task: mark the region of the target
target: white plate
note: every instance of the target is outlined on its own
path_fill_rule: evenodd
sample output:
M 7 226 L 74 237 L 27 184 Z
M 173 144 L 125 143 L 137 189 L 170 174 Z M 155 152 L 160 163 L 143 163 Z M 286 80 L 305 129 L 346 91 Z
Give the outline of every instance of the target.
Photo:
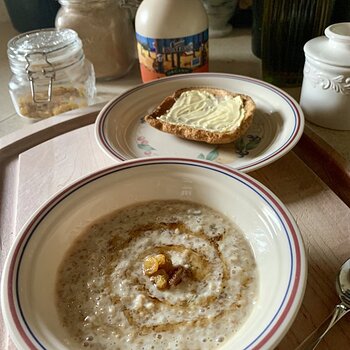
M 255 257 L 258 271 L 258 294 L 249 317 L 235 335 L 222 346 L 220 350 L 270 350 L 276 346 L 292 324 L 301 304 L 306 284 L 307 268 L 305 253 L 300 233 L 296 224 L 286 208 L 267 188 L 249 176 L 226 166 L 207 161 L 170 158 L 153 158 L 128 161 L 93 173 L 57 193 L 35 212 L 19 233 L 8 255 L 2 275 L 1 303 L 4 320 L 18 349 L 49 349 L 72 350 L 77 348 L 68 342 L 67 332 L 60 323 L 55 302 L 55 285 L 57 272 L 61 262 L 75 240 L 85 228 L 98 218 L 130 204 L 152 200 L 173 199 L 189 200 L 207 205 L 224 214 L 235 222 L 249 241 Z
M 154 81 L 135 87 L 109 102 L 100 113 L 95 124 L 95 133 L 98 143 L 106 153 L 114 159 L 123 160 L 146 157 L 159 156 L 183 157 L 208 160 L 225 164 L 246 172 L 260 168 L 278 159 L 292 149 L 301 137 L 304 126 L 304 117 L 301 109 L 297 102 L 283 91 L 271 85 L 259 80 L 243 76 L 217 73 L 200 73 L 196 74 L 179 75 Z M 166 96 L 171 95 L 176 89 L 193 86 L 204 86 L 221 88 L 251 96 L 256 103 L 257 109 L 253 123 L 244 137 L 234 143 L 219 146 L 186 140 L 157 130 L 145 123 L 143 117 L 154 109 Z

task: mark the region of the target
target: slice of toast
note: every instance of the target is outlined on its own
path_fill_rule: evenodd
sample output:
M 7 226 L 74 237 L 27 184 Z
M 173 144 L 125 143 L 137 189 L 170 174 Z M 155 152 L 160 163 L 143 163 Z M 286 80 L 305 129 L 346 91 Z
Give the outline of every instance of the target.
M 246 133 L 253 120 L 253 116 L 255 111 L 255 104 L 251 97 L 241 94 L 234 93 L 223 89 L 204 87 L 192 87 L 176 90 L 173 95 L 166 97 L 154 110 L 151 114 L 145 116 L 145 121 L 155 128 L 168 133 L 187 139 L 204 142 L 212 144 L 223 144 L 232 142 L 236 140 Z M 172 123 L 159 119 L 166 114 L 184 92 L 193 90 L 208 93 L 212 95 L 220 101 L 225 96 L 231 96 L 233 97 L 240 96 L 242 101 L 242 107 L 244 110 L 244 115 L 238 123 L 232 126 L 232 129 L 223 131 L 218 130 L 212 131 L 196 126 L 194 127 L 189 124 L 181 122 Z

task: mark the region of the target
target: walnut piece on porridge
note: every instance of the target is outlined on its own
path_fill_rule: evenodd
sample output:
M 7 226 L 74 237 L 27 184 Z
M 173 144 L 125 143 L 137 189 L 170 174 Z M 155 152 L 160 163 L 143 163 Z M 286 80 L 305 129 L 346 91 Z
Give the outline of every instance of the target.
M 185 272 L 185 268 L 181 266 L 177 266 L 179 267 L 176 267 L 170 279 L 169 280 L 169 285 L 172 286 L 172 285 L 175 286 L 181 282 L 184 276 Z

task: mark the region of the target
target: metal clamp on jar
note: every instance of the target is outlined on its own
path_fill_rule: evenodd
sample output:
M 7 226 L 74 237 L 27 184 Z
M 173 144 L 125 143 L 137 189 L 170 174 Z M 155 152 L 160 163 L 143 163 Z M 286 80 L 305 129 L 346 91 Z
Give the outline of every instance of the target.
M 35 120 L 45 118 L 78 108 L 84 107 L 93 103 L 95 92 L 95 76 L 92 64 L 85 59 L 81 41 L 75 31 L 68 29 L 61 30 L 51 29 L 45 29 L 24 33 L 10 40 L 8 44 L 8 56 L 11 70 L 13 74 L 9 84 L 9 91 L 18 115 Z

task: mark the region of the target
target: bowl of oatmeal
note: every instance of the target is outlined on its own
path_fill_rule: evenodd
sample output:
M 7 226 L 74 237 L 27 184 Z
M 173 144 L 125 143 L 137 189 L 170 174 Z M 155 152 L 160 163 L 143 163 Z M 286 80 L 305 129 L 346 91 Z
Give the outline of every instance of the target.
M 21 349 L 262 349 L 271 349 L 277 345 L 291 325 L 301 304 L 306 282 L 306 261 L 301 236 L 297 226 L 285 206 L 264 186 L 249 176 L 231 168 L 208 161 L 173 158 L 150 158 L 129 161 L 98 171 L 74 183 L 58 193 L 36 211 L 20 232 L 7 258 L 2 277 L 1 302 L 5 323 L 16 346 Z

